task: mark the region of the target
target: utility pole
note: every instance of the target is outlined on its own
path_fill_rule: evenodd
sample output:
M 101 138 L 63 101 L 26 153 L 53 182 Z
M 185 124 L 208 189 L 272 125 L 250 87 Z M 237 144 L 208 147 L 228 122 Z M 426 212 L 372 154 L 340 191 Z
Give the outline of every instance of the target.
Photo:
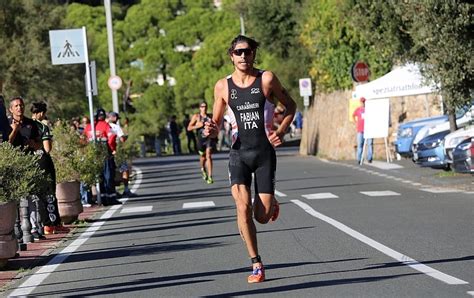
M 243 15 L 244 14 L 240 13 L 240 23 L 241 31 L 241 35 L 245 35 L 245 31 L 244 22 Z
M 111 4 L 111 0 L 104 0 L 104 4 L 106 16 L 107 35 L 108 39 L 109 65 L 110 63 L 110 78 L 116 78 L 115 57 L 114 49 L 113 30 L 112 23 Z M 111 88 L 112 96 L 112 101 L 113 111 L 118 113 L 119 109 L 117 89 L 115 88 Z

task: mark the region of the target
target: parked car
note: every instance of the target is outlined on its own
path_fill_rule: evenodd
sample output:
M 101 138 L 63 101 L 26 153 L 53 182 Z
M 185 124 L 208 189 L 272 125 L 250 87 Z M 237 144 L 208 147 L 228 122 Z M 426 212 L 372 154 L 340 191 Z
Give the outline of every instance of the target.
M 419 130 L 427 125 L 431 126 L 448 121 L 448 115 L 440 115 L 442 116 L 437 116 L 425 118 L 420 118 L 404 123 L 399 126 L 397 134 L 397 138 L 394 143 L 395 147 L 395 151 L 400 155 L 404 157 L 412 157 L 413 154 L 412 149 L 412 144 L 415 137 Z
M 434 125 L 429 125 L 425 126 L 419 130 L 413 140 L 413 144 L 417 143 L 426 136 L 430 135 L 450 129 L 450 124 L 448 120 L 444 122 L 438 123 Z M 466 107 L 457 111 L 456 116 L 456 123 L 458 128 L 461 128 L 465 126 L 470 124 L 473 120 L 474 114 L 474 101 L 470 107 Z
M 444 146 L 445 154 L 448 163 L 452 163 L 453 157 L 453 150 L 462 142 L 467 139 L 471 139 L 474 135 L 474 124 L 472 124 L 459 129 L 447 135 L 444 140 Z
M 415 163 L 423 167 L 428 167 L 444 169 L 448 169 L 449 165 L 446 159 L 443 144 L 444 146 L 444 137 L 450 133 L 449 129 L 444 131 L 440 132 L 427 136 L 413 146 L 413 159 Z
M 456 172 L 465 173 L 470 173 L 474 174 L 474 136 L 473 138 L 467 139 L 460 143 L 453 151 L 453 160 L 452 167 Z

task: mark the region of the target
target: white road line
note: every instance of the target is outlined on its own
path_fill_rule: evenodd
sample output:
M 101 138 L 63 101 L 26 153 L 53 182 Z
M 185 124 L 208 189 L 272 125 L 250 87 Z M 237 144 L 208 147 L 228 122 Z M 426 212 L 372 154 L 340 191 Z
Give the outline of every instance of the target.
M 51 273 L 74 252 L 92 236 L 122 205 L 113 205 L 101 216 L 99 221 L 92 223 L 93 224 L 75 240 L 52 259 L 47 264 L 43 266 L 12 292 L 9 296 L 13 297 L 20 296 L 24 296 L 28 295 L 35 290 L 35 288 L 41 284 Z M 132 192 L 137 190 L 142 181 L 142 173 L 139 168 L 135 168 L 137 173 L 137 177 L 132 188 Z
M 441 188 L 424 188 L 420 190 L 423 191 L 433 193 L 455 193 L 460 192 L 462 191 L 457 189 Z
M 148 212 L 152 211 L 153 207 L 154 206 L 139 206 L 135 207 L 127 207 L 122 209 L 120 213 L 135 213 L 144 212 Z
M 474 296 L 474 291 L 468 291 L 467 294 L 473 296 Z
M 331 193 L 316 193 L 312 194 L 302 195 L 302 197 L 303 197 L 310 200 L 319 199 L 326 199 L 335 198 L 339 198 L 338 196 Z
M 205 201 L 201 202 L 197 202 L 187 203 L 183 203 L 182 209 L 186 209 L 200 208 L 215 207 L 215 203 L 212 201 Z
M 279 190 L 276 190 L 274 191 L 276 196 L 281 197 L 286 197 L 287 195 L 283 193 L 278 191 Z
M 360 193 L 365 195 L 373 197 L 384 196 L 398 196 L 401 194 L 396 192 L 390 191 L 361 191 Z
M 297 200 L 291 200 L 292 202 L 300 207 L 309 214 L 335 227 L 343 232 L 364 243 L 374 248 L 388 256 L 408 266 L 433 278 L 441 281 L 447 284 L 453 285 L 468 284 L 468 282 L 441 272 L 437 270 L 419 262 L 388 247 L 364 235 L 341 223 L 327 216 L 316 211 L 307 204 Z

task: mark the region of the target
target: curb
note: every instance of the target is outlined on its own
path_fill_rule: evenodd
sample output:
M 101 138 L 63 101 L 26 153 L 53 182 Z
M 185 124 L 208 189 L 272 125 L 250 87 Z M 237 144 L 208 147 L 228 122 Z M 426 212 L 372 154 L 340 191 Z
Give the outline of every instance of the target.
M 21 279 L 36 267 L 46 264 L 52 256 L 52 252 L 59 247 L 65 242 L 72 238 L 83 225 L 78 224 L 63 225 L 71 230 L 68 234 L 60 234 L 46 235 L 47 239 L 36 241 L 32 243 L 27 243 L 27 251 L 18 251 L 19 256 L 9 260 L 3 269 L 0 269 L 0 294 L 6 291 L 16 282 Z M 79 215 L 78 220 L 86 221 L 93 220 L 97 217 L 97 215 L 106 209 L 108 207 L 96 206 L 87 208 Z

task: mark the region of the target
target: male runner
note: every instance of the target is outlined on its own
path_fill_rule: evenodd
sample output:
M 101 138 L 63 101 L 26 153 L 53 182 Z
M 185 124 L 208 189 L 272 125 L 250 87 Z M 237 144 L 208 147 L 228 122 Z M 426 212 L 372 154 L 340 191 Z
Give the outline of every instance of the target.
M 201 102 L 199 108 L 199 113 L 193 115 L 187 127 L 188 131 L 196 130 L 198 140 L 197 144 L 198 152 L 200 156 L 200 161 L 202 176 L 205 181 L 209 184 L 213 184 L 212 172 L 213 166 L 212 157 L 212 153 L 216 148 L 216 144 L 217 142 L 216 137 L 210 137 L 203 135 L 204 131 L 204 122 L 211 120 L 211 116 L 207 112 L 207 102 Z
M 252 217 L 252 211 L 257 222 L 264 224 L 277 219 L 279 212 L 279 206 L 274 196 L 275 184 L 276 157 L 274 147 L 281 145 L 286 131 L 293 119 L 297 105 L 280 83 L 277 77 L 271 72 L 253 68 L 258 44 L 255 40 L 239 34 L 232 42 L 228 52 L 234 67 L 234 72 L 227 77 L 219 80 L 215 85 L 213 115 L 212 121 L 206 123 L 205 134 L 216 137 L 227 105 L 232 127 L 232 145 L 229 158 L 229 168 L 231 191 L 236 204 L 238 225 L 240 233 L 245 243 L 252 262 L 253 273 L 248 277 L 249 284 L 265 281 L 265 274 L 263 264 L 258 250 L 255 224 Z M 280 125 L 276 131 L 272 131 L 274 108 L 277 100 L 287 109 Z M 256 196 L 252 205 L 250 189 L 252 178 L 254 174 Z

